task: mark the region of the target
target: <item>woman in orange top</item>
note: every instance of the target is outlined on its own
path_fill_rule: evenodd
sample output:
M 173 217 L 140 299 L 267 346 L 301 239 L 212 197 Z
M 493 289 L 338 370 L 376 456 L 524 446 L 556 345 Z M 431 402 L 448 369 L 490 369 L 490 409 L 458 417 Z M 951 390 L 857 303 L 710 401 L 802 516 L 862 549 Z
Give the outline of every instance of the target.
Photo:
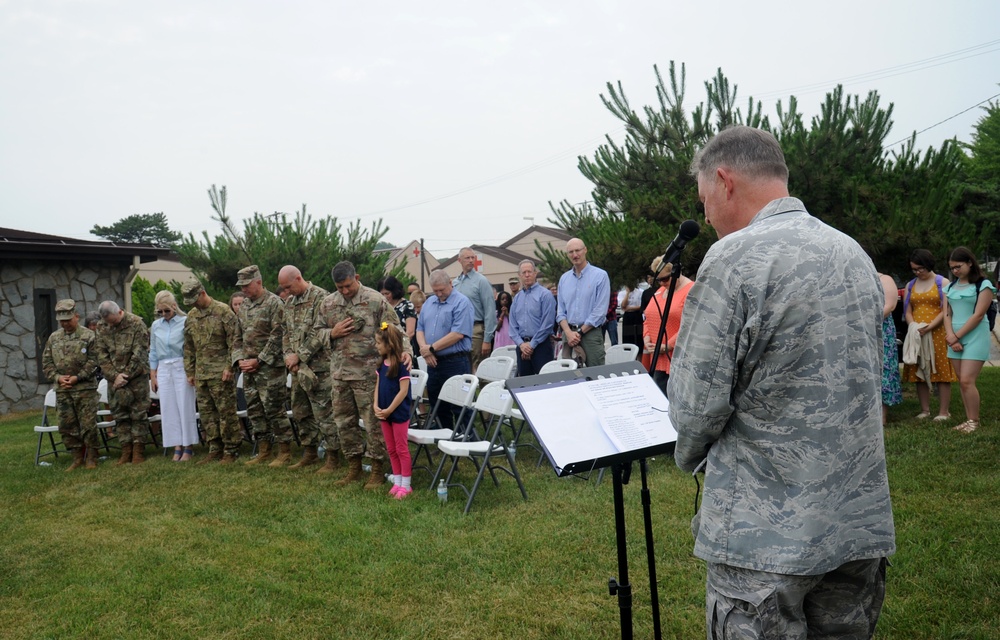
M 654 381 L 665 395 L 670 369 L 670 360 L 677 338 L 680 326 L 682 311 L 693 281 L 681 274 L 677 278 L 665 329 L 664 343 L 660 345 L 660 354 L 655 358 L 651 367 Z M 661 258 L 656 258 L 650 268 L 653 273 L 659 272 L 658 281 L 660 286 L 646 307 L 643 328 L 644 353 L 652 357 L 662 318 L 662 310 L 666 303 L 671 274 L 673 270 L 669 263 L 660 270 Z
M 920 419 L 931 418 L 930 396 L 931 392 L 930 382 L 936 384 L 939 402 L 938 415 L 934 417 L 934 421 L 946 421 L 950 419 L 951 384 L 958 380 L 948 356 L 947 331 L 944 321 L 945 311 L 947 306 L 945 292 L 950 281 L 935 273 L 933 255 L 925 249 L 917 249 L 911 254 L 910 267 L 915 277 L 904 288 L 904 313 L 907 324 L 926 323 L 919 331 L 921 337 L 929 331 L 933 337 L 935 370 L 929 382 L 918 378 L 916 365 L 904 365 L 903 381 L 916 384 L 917 396 L 922 410 L 916 417 Z

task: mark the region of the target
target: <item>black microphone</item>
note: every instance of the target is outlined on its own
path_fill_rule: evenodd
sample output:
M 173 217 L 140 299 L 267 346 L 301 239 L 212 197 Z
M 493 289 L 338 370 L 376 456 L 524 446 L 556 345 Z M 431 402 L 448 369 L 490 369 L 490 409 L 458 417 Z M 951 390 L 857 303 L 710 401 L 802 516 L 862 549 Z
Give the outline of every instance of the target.
M 662 258 L 661 269 L 668 263 L 673 264 L 677 259 L 682 251 L 686 246 L 688 242 L 697 237 L 700 232 L 700 225 L 695 221 L 690 219 L 681 223 L 678 234 L 671 242 L 667 248 Z

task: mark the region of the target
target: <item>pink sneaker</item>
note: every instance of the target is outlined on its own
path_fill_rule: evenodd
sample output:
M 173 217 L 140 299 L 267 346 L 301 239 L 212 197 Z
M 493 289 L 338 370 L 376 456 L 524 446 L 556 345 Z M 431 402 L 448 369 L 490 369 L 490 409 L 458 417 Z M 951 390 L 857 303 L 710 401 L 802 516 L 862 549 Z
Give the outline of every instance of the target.
M 400 500 L 404 499 L 408 496 L 413 492 L 412 488 L 405 488 L 400 486 L 399 489 L 395 495 L 395 499 Z
M 402 488 L 400 485 L 397 485 L 393 484 L 393 485 L 389 491 L 389 495 L 393 497 L 396 497 L 398 493 Z

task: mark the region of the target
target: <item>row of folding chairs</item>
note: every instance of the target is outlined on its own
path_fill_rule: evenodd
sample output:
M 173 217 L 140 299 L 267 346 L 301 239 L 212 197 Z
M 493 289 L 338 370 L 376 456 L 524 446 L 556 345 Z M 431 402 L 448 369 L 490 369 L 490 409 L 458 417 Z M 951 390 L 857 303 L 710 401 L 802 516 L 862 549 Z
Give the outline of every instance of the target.
M 630 343 L 624 344 L 612 345 L 606 349 L 605 364 L 614 364 L 633 361 L 638 359 L 640 354 L 640 350 L 638 346 Z M 503 356 L 512 357 L 515 361 L 518 356 L 518 348 L 514 345 L 509 345 L 492 350 L 491 357 Z

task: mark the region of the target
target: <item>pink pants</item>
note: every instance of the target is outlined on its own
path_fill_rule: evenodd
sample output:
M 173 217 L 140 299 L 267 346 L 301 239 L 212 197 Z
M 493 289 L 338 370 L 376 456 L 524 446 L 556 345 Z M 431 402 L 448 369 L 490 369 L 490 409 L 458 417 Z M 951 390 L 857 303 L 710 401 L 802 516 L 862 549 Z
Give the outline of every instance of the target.
M 407 434 L 410 422 L 391 423 L 384 421 L 380 421 L 381 428 L 384 438 L 387 452 L 390 459 L 393 474 L 408 478 L 412 473 L 412 461 L 408 445 Z

